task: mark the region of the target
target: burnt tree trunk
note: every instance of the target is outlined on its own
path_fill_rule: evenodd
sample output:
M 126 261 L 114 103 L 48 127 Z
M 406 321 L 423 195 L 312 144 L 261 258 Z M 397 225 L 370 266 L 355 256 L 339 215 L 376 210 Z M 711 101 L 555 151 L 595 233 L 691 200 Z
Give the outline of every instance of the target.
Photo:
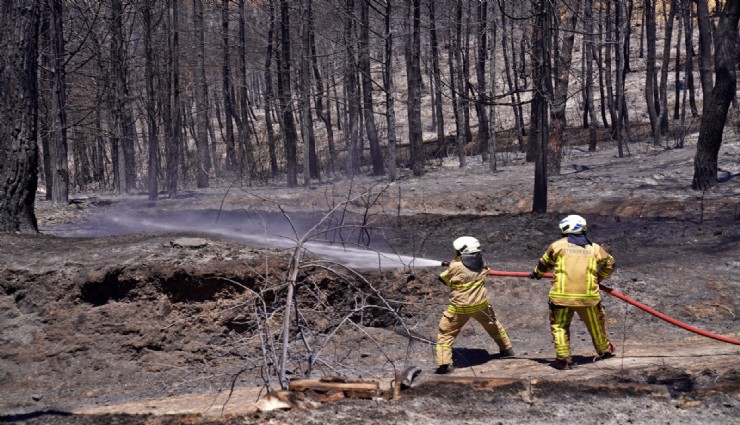
M 533 69 L 533 79 L 535 86 L 535 97 L 537 109 L 532 112 L 536 115 L 536 125 L 532 129 L 536 147 L 535 171 L 532 209 L 533 213 L 547 213 L 547 154 L 548 132 L 548 101 L 551 91 L 551 72 L 550 57 L 552 34 L 552 19 L 553 11 L 549 0 L 539 0 L 536 7 L 537 14 L 533 39 L 532 65 Z
M 656 23 L 655 0 L 645 0 L 644 5 L 644 16 L 646 27 L 646 40 L 647 48 L 646 71 L 644 92 L 647 109 L 651 127 L 651 132 L 653 139 L 653 143 L 657 145 L 660 144 L 660 135 L 658 111 L 657 112 L 655 103 L 656 93 L 656 88 L 654 84 L 656 77 Z
M 478 26 L 477 41 L 478 53 L 476 58 L 475 67 L 477 82 L 477 93 L 475 105 L 476 113 L 478 117 L 479 127 L 477 145 L 484 161 L 488 158 L 490 132 L 488 116 L 488 109 L 487 104 L 489 103 L 487 95 L 486 78 L 486 67 L 488 44 L 488 32 L 487 28 L 488 12 L 488 2 L 480 2 L 478 5 Z
M 466 166 L 465 146 L 466 142 L 466 134 L 464 114 L 464 99 L 465 95 L 464 76 L 462 62 L 462 50 L 463 46 L 462 39 L 462 14 L 463 2 L 459 0 L 457 2 L 455 26 L 455 41 L 451 57 L 454 57 L 455 69 L 452 79 L 454 86 L 454 90 L 457 94 L 456 98 L 453 98 L 455 110 L 456 126 L 457 133 L 456 138 L 457 152 L 459 160 L 459 165 L 461 168 Z M 450 68 L 452 74 L 452 65 Z
M 697 18 L 699 34 L 699 71 L 702 88 L 702 95 L 705 100 L 703 110 L 703 115 L 709 103 L 705 101 L 709 98 L 713 86 L 712 77 L 712 33 L 711 22 L 709 12 L 708 0 L 696 0 L 697 10 Z
M 437 100 L 434 106 L 434 115 L 436 118 L 436 123 L 438 152 L 437 154 L 439 158 L 445 155 L 445 132 L 443 108 L 443 98 L 441 72 L 440 66 L 439 47 L 438 35 L 436 23 L 436 2 L 432 1 L 429 4 L 430 45 L 432 58 L 432 76 L 434 84 L 435 94 Z
M 562 155 L 563 135 L 566 124 L 566 105 L 568 97 L 568 91 L 573 47 L 575 34 L 574 30 L 580 6 L 580 0 L 569 7 L 562 6 L 559 16 L 563 17 L 563 30 L 562 43 L 558 50 L 557 65 L 550 117 L 552 123 L 548 141 L 547 168 L 548 175 L 559 175 Z
M 65 59 L 65 45 L 63 27 L 63 2 L 59 0 L 49 0 L 50 14 L 50 32 L 52 68 L 51 100 L 50 139 L 51 148 L 52 184 L 52 204 L 59 206 L 67 205 L 69 200 L 68 196 L 70 179 L 69 172 L 67 130 Z
M 37 145 L 37 116 L 38 112 L 37 97 L 37 72 L 39 9 L 38 1 L 13 0 L 4 2 L 0 12 L 0 24 L 3 28 L 0 32 L 0 93 L 3 93 L 4 101 L 0 103 L 0 232 L 38 233 L 34 208 L 37 184 L 38 150 Z
M 167 181 L 168 197 L 173 198 L 177 195 L 178 187 L 179 171 L 181 167 L 182 141 L 183 127 L 182 122 L 180 90 L 180 71 L 179 58 L 180 54 L 179 37 L 179 19 L 178 0 L 171 0 L 171 8 L 172 24 L 170 45 L 168 51 L 168 59 L 171 64 L 170 75 L 171 107 L 170 111 L 172 132 L 171 137 L 166 140 L 167 172 Z
M 411 151 L 411 161 L 412 171 L 414 176 L 421 176 L 424 172 L 424 158 L 422 134 L 421 111 L 421 82 L 420 49 L 421 45 L 420 38 L 421 29 L 420 14 L 420 0 L 412 0 L 412 27 L 410 45 L 410 54 L 408 67 L 410 71 L 408 78 L 408 117 L 409 135 Z
M 224 125 L 226 132 L 224 139 L 226 149 L 225 168 L 227 172 L 233 172 L 238 161 L 236 156 L 233 121 L 234 111 L 234 105 L 232 104 L 231 87 L 230 41 L 229 32 L 229 0 L 222 0 L 222 46 L 223 50 L 222 69 L 222 94 L 224 105 Z
M 205 188 L 209 187 L 209 174 L 211 166 L 208 145 L 208 129 L 207 125 L 208 117 L 207 87 L 205 73 L 205 46 L 204 29 L 203 6 L 202 0 L 193 0 L 193 22 L 195 31 L 196 45 L 195 100 L 196 109 L 195 113 L 196 121 L 196 138 L 195 142 L 196 150 L 196 184 L 198 188 Z
M 334 130 L 332 124 L 330 98 L 328 91 L 326 98 L 326 109 L 324 109 L 324 84 L 319 64 L 316 45 L 315 34 L 315 22 L 313 8 L 309 12 L 309 25 L 312 63 L 315 83 L 316 87 L 315 102 L 316 115 L 321 119 L 325 126 L 327 134 L 328 156 L 328 175 L 333 175 L 336 169 L 336 149 L 334 135 Z
M 269 20 L 267 36 L 267 43 L 265 59 L 265 70 L 264 72 L 265 86 L 264 109 L 265 113 L 265 126 L 267 130 L 268 146 L 268 151 L 271 175 L 273 178 L 278 175 L 279 171 L 276 152 L 276 137 L 274 133 L 272 119 L 272 110 L 275 98 L 272 76 L 272 63 L 275 22 L 275 14 L 273 0 L 268 0 L 269 12 Z M 244 10 L 244 0 L 240 0 L 240 11 Z
M 660 74 L 660 84 L 659 88 L 660 100 L 660 115 L 659 119 L 660 125 L 660 134 L 664 136 L 667 132 L 669 122 L 668 117 L 669 113 L 668 102 L 668 76 L 670 60 L 670 50 L 677 4 L 677 0 L 670 0 L 670 12 L 665 20 L 665 31 L 663 52 L 661 69 Z M 676 97 L 676 103 L 678 103 L 678 97 Z
M 146 118 L 148 133 L 148 165 L 147 169 L 148 177 L 148 200 L 156 200 L 158 196 L 159 145 L 156 100 L 154 86 L 154 79 L 155 71 L 154 56 L 152 44 L 152 0 L 145 0 L 143 7 L 144 39 L 145 53 Z
M 281 45 L 279 66 L 278 91 L 278 95 L 280 99 L 281 119 L 286 159 L 287 183 L 289 187 L 294 187 L 298 185 L 297 176 L 297 133 L 292 109 L 291 80 L 291 70 L 290 63 L 291 59 L 290 42 L 290 25 L 288 0 L 280 0 L 280 36 Z
M 707 190 L 716 184 L 718 155 L 722 140 L 722 136 L 727 117 L 729 105 L 735 95 L 736 83 L 735 54 L 736 56 L 738 21 L 740 17 L 740 1 L 727 1 L 721 13 L 716 35 L 715 52 L 715 63 L 716 83 L 709 97 L 705 102 L 700 127 L 700 131 L 694 163 L 694 174 L 692 184 L 692 188 L 696 190 Z
M 357 78 L 357 72 L 355 46 L 355 18 L 354 11 L 355 5 L 354 0 L 347 0 L 347 20 L 345 24 L 346 61 L 344 70 L 345 74 L 345 92 L 347 112 L 347 124 L 345 130 L 345 136 L 347 153 L 346 160 L 346 169 L 345 171 L 348 176 L 354 176 L 359 170 L 359 164 L 362 153 L 360 151 L 360 96 Z
M 683 10 L 685 38 L 684 41 L 685 42 L 686 56 L 685 60 L 686 64 L 686 88 L 688 91 L 690 108 L 693 116 L 698 116 L 698 108 L 696 104 L 695 87 L 693 73 L 690 71 L 694 69 L 693 60 L 693 31 L 694 33 L 692 14 L 692 8 L 693 0 L 683 0 L 684 5 Z
M 386 115 L 388 131 L 388 152 L 387 167 L 389 179 L 394 182 L 397 178 L 397 174 L 396 127 L 396 123 L 394 107 L 395 100 L 394 96 L 393 57 L 393 49 L 395 36 L 392 30 L 392 23 L 391 19 L 393 10 L 392 2 L 388 1 L 386 4 L 385 15 L 385 72 L 384 72 L 386 100 Z M 439 121 L 437 125 L 442 125 Z
M 379 176 L 384 174 L 383 159 L 374 115 L 373 94 L 373 83 L 371 75 L 370 56 L 370 35 L 369 2 L 361 1 L 361 26 L 359 42 L 359 60 L 363 99 L 363 108 L 365 128 L 369 144 L 373 171 L 373 175 Z

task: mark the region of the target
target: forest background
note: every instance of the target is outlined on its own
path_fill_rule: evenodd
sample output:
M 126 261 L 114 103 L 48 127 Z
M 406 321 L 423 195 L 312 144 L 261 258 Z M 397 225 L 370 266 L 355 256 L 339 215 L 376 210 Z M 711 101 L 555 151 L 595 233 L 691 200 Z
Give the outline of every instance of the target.
M 275 184 L 306 185 L 367 173 L 396 181 L 405 168 L 420 176 L 431 161 L 455 154 L 464 168 L 467 154 L 480 154 L 493 173 L 506 152 L 519 151 L 536 164 L 532 211 L 547 212 L 547 177 L 559 174 L 566 127 L 588 128 L 588 150 L 595 150 L 604 133 L 617 142 L 619 157 L 629 153 L 628 143 L 648 137 L 656 146 L 681 147 L 692 117 L 701 117 L 692 188 L 705 191 L 716 183 L 718 153 L 730 103 L 736 101 L 737 28 L 740 6 L 737 1 L 678 0 L 612 1 L 380 1 L 370 0 L 234 1 L 126 1 L 50 0 L 6 2 L 2 12 L 2 94 L 7 101 L 2 109 L 2 171 L 0 221 L 3 230 L 37 231 L 33 209 L 37 186 L 54 205 L 66 205 L 74 192 L 103 191 L 125 194 L 145 191 L 150 199 L 176 196 L 180 188 L 207 188 L 217 181 L 246 186 Z M 640 90 L 628 92 L 633 80 L 640 82 Z M 650 130 L 637 131 L 646 122 Z

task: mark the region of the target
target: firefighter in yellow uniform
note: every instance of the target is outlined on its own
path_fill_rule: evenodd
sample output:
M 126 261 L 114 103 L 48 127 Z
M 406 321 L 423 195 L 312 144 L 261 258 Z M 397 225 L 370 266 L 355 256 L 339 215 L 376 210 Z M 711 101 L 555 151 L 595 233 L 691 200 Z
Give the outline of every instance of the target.
M 599 358 L 608 358 L 613 356 L 615 348 L 609 339 L 605 324 L 606 314 L 600 298 L 599 282 L 609 277 L 614 270 L 615 260 L 604 248 L 586 238 L 587 223 L 583 217 L 576 215 L 569 215 L 560 222 L 559 226 L 563 237 L 551 244 L 529 276 L 532 279 L 539 279 L 551 269 L 555 272 L 549 294 L 550 324 L 556 355 L 555 367 L 559 369 L 568 369 L 572 367 L 570 340 L 570 325 L 575 312 L 586 326 Z
M 503 327 L 489 303 L 485 285 L 485 279 L 489 269 L 481 253 L 479 241 L 473 237 L 463 236 L 453 241 L 453 246 L 456 252 L 456 258 L 451 262 L 442 264 L 448 266 L 447 270 L 440 274 L 439 280 L 452 289 L 449 298 L 449 303 L 439 323 L 436 351 L 437 373 L 442 374 L 450 373 L 453 369 L 452 354 L 452 346 L 462 327 L 472 318 L 479 322 L 498 345 L 501 357 L 513 356 L 514 352 L 510 341 Z

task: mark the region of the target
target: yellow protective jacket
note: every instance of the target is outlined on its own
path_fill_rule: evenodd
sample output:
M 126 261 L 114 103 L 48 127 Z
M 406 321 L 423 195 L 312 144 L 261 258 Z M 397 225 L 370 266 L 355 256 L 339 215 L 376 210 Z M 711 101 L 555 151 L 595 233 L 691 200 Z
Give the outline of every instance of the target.
M 490 268 L 486 267 L 479 271 L 474 271 L 469 269 L 464 265 L 458 256 L 439 277 L 440 281 L 452 289 L 449 298 L 449 303 L 447 309 L 450 313 L 466 314 L 473 313 L 485 309 L 489 305 L 485 284 L 485 278 L 489 269 Z
M 540 278 L 548 270 L 553 269 L 554 275 L 549 295 L 549 299 L 553 304 L 572 307 L 587 306 L 594 306 L 600 302 L 599 282 L 609 277 L 614 269 L 615 259 L 598 244 L 592 243 L 582 247 L 568 242 L 568 238 L 564 237 L 550 245 L 548 249 L 539 261 L 535 271 Z

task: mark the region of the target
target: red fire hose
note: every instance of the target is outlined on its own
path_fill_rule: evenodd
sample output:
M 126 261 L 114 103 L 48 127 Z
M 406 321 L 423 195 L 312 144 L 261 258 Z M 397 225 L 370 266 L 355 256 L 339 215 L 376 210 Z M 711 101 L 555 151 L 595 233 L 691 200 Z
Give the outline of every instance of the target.
M 712 333 L 681 322 L 651 308 L 617 291 L 602 284 L 599 284 L 600 289 L 607 293 L 641 309 L 642 310 L 672 324 L 700 335 L 736 345 L 740 345 L 740 340 Z M 524 272 L 512 272 L 489 270 L 488 274 L 496 276 L 519 277 L 528 277 L 530 273 Z M 554 275 L 549 273 L 542 276 L 550 278 Z

